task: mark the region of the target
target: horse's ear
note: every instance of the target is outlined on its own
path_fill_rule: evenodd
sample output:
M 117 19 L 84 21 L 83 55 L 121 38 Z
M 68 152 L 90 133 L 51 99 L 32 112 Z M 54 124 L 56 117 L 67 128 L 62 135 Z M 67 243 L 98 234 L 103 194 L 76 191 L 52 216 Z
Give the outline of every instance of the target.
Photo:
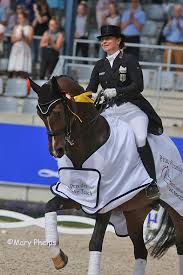
M 40 86 L 34 82 L 31 78 L 28 77 L 28 78 L 30 82 L 30 84 L 33 90 L 38 94 L 39 94 L 41 87 L 42 86 Z
M 57 79 L 54 75 L 51 79 L 51 82 L 54 88 L 57 89 L 58 88 L 58 84 Z

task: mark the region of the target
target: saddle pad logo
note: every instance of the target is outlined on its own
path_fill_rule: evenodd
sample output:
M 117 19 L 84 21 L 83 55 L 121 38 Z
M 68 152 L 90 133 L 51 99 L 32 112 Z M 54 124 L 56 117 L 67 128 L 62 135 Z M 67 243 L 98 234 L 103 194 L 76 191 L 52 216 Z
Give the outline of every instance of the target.
M 85 169 L 87 168 L 80 169 L 76 169 L 72 167 L 71 168 L 65 167 L 67 168 L 61 168 L 59 171 L 59 182 L 51 187 L 52 192 L 61 195 L 62 194 L 84 206 L 92 208 L 96 208 L 98 201 L 98 193 L 101 175 L 100 176 L 100 172 L 94 169 Z

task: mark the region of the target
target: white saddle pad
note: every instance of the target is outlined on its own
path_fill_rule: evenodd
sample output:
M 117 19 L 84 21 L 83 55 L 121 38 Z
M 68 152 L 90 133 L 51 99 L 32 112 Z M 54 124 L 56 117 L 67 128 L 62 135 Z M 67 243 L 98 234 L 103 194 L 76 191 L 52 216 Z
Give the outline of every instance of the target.
M 102 146 L 84 162 L 82 169 L 74 169 L 71 160 L 65 155 L 58 161 L 58 165 L 61 169 L 59 175 L 59 183 L 54 184 L 51 188 L 52 192 L 57 195 L 74 200 L 81 204 L 82 209 L 89 214 L 93 214 L 97 212 L 101 213 L 105 213 L 111 210 L 114 210 L 112 214 L 111 221 L 114 225 L 118 235 L 127 235 L 125 216 L 114 209 L 120 205 L 131 199 L 140 191 L 146 187 L 152 180 L 147 173 L 143 165 L 136 148 L 134 135 L 131 129 L 126 122 L 124 122 L 117 117 L 106 117 L 111 129 L 110 136 L 106 143 Z M 176 210 L 179 214 L 183 216 L 183 170 L 182 161 L 177 149 L 169 137 L 163 134 L 162 136 L 149 135 L 148 139 L 154 155 L 158 185 L 161 193 L 160 198 Z M 119 222 L 121 218 L 122 223 Z
M 110 136 L 106 143 L 102 146 L 83 163 L 82 168 L 85 169 L 99 171 L 101 177 L 100 184 L 98 184 L 98 176 L 95 180 L 94 174 L 82 172 L 82 170 L 74 170 L 71 160 L 65 155 L 58 161 L 59 168 L 65 168 L 63 167 L 71 168 L 69 175 L 66 176 L 64 169 L 60 170 L 59 177 L 60 184 L 54 184 L 51 189 L 53 193 L 62 196 L 62 194 L 71 199 L 81 203 L 83 210 L 89 214 L 93 214 L 97 212 L 104 213 L 109 211 L 133 197 L 141 190 L 147 186 L 152 180 L 146 172 L 137 151 L 134 135 L 132 131 L 125 121 L 124 122 L 117 118 L 109 118 L 109 123 L 111 126 Z M 96 193 L 95 196 L 92 192 L 92 200 L 88 201 L 88 196 L 81 192 L 76 195 L 69 187 L 73 184 L 79 187 L 80 181 L 85 182 L 85 189 Z M 98 202 L 94 208 L 96 196 L 98 196 Z

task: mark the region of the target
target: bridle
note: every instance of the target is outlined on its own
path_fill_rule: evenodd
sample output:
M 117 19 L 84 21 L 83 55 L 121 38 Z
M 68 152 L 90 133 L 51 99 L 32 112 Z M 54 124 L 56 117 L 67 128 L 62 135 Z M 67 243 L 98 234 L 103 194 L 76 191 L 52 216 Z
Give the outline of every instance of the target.
M 71 138 L 71 122 L 70 111 L 69 113 L 70 108 L 68 108 L 68 100 L 66 96 L 62 95 L 61 96 L 60 98 L 59 98 L 43 104 L 38 102 L 37 108 L 43 117 L 48 117 L 53 108 L 60 102 L 62 103 L 64 108 L 64 112 L 66 124 L 65 129 L 61 129 L 54 131 L 48 130 L 47 128 L 47 134 L 49 137 L 64 136 L 65 136 L 65 141 L 69 143 L 71 146 L 75 144 Z M 46 108 L 46 111 L 43 111 L 43 108 Z
M 60 102 L 61 102 L 64 108 L 65 121 L 66 123 L 65 129 L 61 129 L 54 131 L 48 130 L 47 128 L 47 133 L 48 137 L 65 136 L 65 141 L 71 146 L 73 146 L 74 145 L 76 140 L 85 134 L 90 128 L 97 120 L 100 115 L 100 113 L 99 113 L 87 123 L 83 129 L 84 130 L 85 130 L 83 134 L 80 133 L 80 134 L 73 139 L 71 136 L 72 129 L 72 125 L 74 120 L 71 119 L 71 114 L 73 114 L 82 124 L 82 121 L 78 115 L 73 112 L 69 106 L 69 99 L 64 95 L 66 94 L 62 94 L 60 98 L 59 98 L 43 104 L 38 102 L 37 108 L 43 117 L 48 117 L 53 108 Z M 43 111 L 43 107 L 45 108 L 46 106 L 46 111 Z

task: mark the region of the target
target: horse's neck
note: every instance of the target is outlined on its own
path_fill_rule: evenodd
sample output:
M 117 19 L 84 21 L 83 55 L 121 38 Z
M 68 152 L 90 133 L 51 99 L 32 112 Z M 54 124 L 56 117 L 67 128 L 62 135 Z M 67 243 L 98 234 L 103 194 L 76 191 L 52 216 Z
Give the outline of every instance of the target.
M 95 107 L 91 105 L 85 104 L 79 104 L 79 107 L 77 107 L 77 115 L 82 119 L 82 123 L 75 120 L 72 126 L 71 133 L 71 138 L 74 139 L 74 146 L 68 145 L 67 152 L 67 156 L 72 160 L 74 167 L 81 167 L 85 160 L 90 156 L 107 141 L 110 133 L 110 129 L 108 124 L 106 120 L 101 116 L 99 114 Z

